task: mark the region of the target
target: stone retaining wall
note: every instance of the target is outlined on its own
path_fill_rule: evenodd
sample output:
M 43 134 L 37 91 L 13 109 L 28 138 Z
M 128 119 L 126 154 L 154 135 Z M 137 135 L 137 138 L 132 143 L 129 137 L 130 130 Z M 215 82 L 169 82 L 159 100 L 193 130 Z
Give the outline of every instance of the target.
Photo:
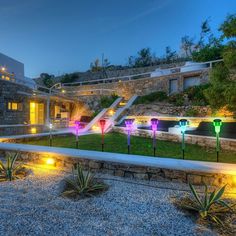
M 169 180 L 177 182 L 192 183 L 192 184 L 201 185 L 205 183 L 209 185 L 218 186 L 227 184 L 228 186 L 233 188 L 236 187 L 236 175 L 231 175 L 212 173 L 199 172 L 188 170 L 190 171 L 184 171 L 168 169 L 152 167 L 127 164 L 122 164 L 110 162 L 106 162 L 90 160 L 83 158 L 77 158 L 53 154 L 42 153 L 22 152 L 19 159 L 26 163 L 35 164 L 45 164 L 45 159 L 50 157 L 55 159 L 55 167 L 62 169 L 70 170 L 72 166 L 80 162 L 84 168 L 92 171 L 93 172 L 98 172 L 122 177 L 139 179 L 148 180 Z M 5 151 L 0 151 L 0 155 L 5 155 Z
M 195 144 L 204 147 L 216 148 L 216 139 L 213 137 L 204 136 L 192 135 L 186 134 L 185 137 L 185 143 L 190 144 Z M 182 139 L 181 135 L 172 134 L 167 132 L 158 131 L 157 134 L 157 139 L 159 140 L 163 140 L 175 142 L 180 142 L 183 140 Z M 224 150 L 236 151 L 236 140 L 234 139 L 221 138 L 220 141 L 221 148 Z M 138 129 L 134 129 L 136 130 L 132 131 L 132 135 L 142 137 L 146 137 L 148 138 L 152 137 L 152 131 L 148 130 Z M 113 129 L 114 132 L 125 133 L 126 133 L 125 128 L 121 127 L 114 126 Z
M 48 131 L 48 128 L 46 126 L 42 125 L 17 125 L 13 126 L 0 126 L 0 138 L 1 140 L 1 136 L 19 135 L 27 134 L 31 134 L 35 132 L 40 133 Z
M 157 77 L 138 79 L 126 81 L 122 81 L 110 83 L 104 83 L 76 86 L 77 93 L 79 96 L 84 95 L 94 95 L 95 91 L 104 89 L 111 90 L 111 93 L 115 93 L 120 96 L 125 97 L 127 100 L 135 94 L 141 96 L 149 94 L 156 91 L 165 91 L 168 95 L 169 93 L 170 80 L 177 79 L 178 88 L 176 92 L 182 92 L 184 89 L 184 82 L 186 78 L 193 77 L 200 77 L 200 83 L 203 84 L 208 82 L 208 68 L 201 71 L 186 72 L 184 73 L 178 73 Z M 72 87 L 67 87 L 68 92 L 71 88 L 73 90 L 76 88 Z

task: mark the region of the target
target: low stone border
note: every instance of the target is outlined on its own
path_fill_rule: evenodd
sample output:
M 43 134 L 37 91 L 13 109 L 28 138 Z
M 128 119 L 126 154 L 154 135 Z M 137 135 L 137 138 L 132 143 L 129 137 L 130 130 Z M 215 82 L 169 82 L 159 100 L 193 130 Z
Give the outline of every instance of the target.
M 71 157 L 66 156 L 53 153 L 33 152 L 26 152 L 22 151 L 24 152 L 20 152 L 20 160 L 26 163 L 37 164 L 45 164 L 44 159 L 49 158 L 55 158 L 55 167 L 68 170 L 72 168 L 72 166 L 80 162 L 85 169 L 89 169 L 94 172 L 99 172 L 122 177 L 139 179 L 148 180 L 170 180 L 176 182 L 190 183 L 198 185 L 206 184 L 216 186 L 221 186 L 227 184 L 229 187 L 234 188 L 236 187 L 236 170 L 234 175 L 228 174 L 210 173 L 188 170 L 190 171 L 175 170 L 164 168 L 152 167 L 127 164 L 120 163 L 90 160 L 82 157 L 81 158 Z M 5 155 L 6 150 L 0 151 L 0 155 Z M 11 150 L 10 152 L 15 152 Z
M 208 147 L 215 148 L 216 146 L 216 139 L 213 137 L 194 135 L 185 134 L 185 143 L 190 144 L 195 144 L 204 147 Z M 177 135 L 166 132 L 161 131 L 157 131 L 157 139 L 175 142 L 180 142 L 183 140 L 182 139 L 181 135 Z M 236 139 L 221 138 L 220 141 L 221 148 L 224 150 L 236 151 Z M 132 135 L 142 137 L 148 137 L 148 138 L 152 137 L 152 131 L 148 130 L 141 129 L 137 129 L 133 131 L 132 130 Z M 114 126 L 113 129 L 114 132 L 125 133 L 126 133 L 125 128 L 123 127 Z

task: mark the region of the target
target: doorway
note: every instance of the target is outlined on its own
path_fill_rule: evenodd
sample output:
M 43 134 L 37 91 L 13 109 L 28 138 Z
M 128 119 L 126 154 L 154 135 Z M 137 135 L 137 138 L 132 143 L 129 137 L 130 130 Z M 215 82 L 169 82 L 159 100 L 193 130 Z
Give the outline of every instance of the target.
M 42 103 L 30 102 L 30 124 L 44 124 L 44 104 Z

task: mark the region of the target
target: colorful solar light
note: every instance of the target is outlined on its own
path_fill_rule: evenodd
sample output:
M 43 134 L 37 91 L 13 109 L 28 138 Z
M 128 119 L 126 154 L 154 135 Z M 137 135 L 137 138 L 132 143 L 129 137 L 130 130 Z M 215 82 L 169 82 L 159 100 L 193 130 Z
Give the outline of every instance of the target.
M 189 121 L 185 119 L 181 119 L 179 122 L 180 127 L 182 135 L 182 156 L 183 160 L 185 156 L 185 133 L 187 128 L 188 122 Z
M 76 120 L 75 122 L 76 136 L 76 147 L 78 150 L 79 144 L 79 129 L 81 124 L 79 120 Z
M 220 145 L 220 141 L 219 134 L 221 130 L 222 122 L 222 120 L 220 119 L 214 119 L 213 124 L 215 129 L 216 137 L 216 146 L 217 158 L 217 162 L 219 161 L 219 157 Z
M 101 119 L 99 122 L 101 128 L 102 138 L 102 151 L 104 151 L 104 133 L 105 129 L 106 121 L 105 119 Z
M 126 127 L 127 131 L 127 142 L 128 154 L 130 154 L 130 138 L 132 127 L 133 127 L 134 119 L 126 119 L 125 122 Z
M 156 154 L 156 134 L 158 123 L 159 122 L 158 119 L 154 118 L 152 118 L 151 121 L 151 126 L 153 133 L 153 145 L 154 157 Z

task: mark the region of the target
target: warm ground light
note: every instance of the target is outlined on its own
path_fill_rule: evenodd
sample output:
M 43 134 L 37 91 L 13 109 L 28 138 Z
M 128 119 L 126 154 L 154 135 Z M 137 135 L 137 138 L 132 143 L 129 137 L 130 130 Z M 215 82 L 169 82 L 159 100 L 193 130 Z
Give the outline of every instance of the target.
M 215 149 L 202 147 L 196 145 L 192 145 L 186 144 L 186 154 L 185 159 L 191 160 L 212 161 L 216 161 L 216 154 Z M 126 135 L 117 133 L 109 133 L 105 135 L 105 146 L 104 151 L 108 152 L 123 153 L 127 153 L 127 139 Z M 157 150 L 156 155 L 162 157 L 171 157 L 180 159 L 182 154 L 181 149 L 181 144 L 168 141 L 163 141 L 157 140 Z M 131 136 L 131 154 L 146 155 L 153 156 L 152 139 L 148 138 L 137 137 Z M 79 137 L 79 149 L 101 151 L 101 135 L 97 134 L 92 134 Z M 61 136 L 53 137 L 53 146 L 58 147 L 71 148 L 75 148 L 76 144 L 75 141 L 75 137 L 72 135 L 67 135 L 65 136 Z M 220 154 L 220 162 L 232 163 L 236 163 L 236 153 L 228 151 L 222 151 Z M 27 141 L 27 144 L 49 146 L 49 141 L 47 137 L 45 137 L 39 140 L 35 140 Z

